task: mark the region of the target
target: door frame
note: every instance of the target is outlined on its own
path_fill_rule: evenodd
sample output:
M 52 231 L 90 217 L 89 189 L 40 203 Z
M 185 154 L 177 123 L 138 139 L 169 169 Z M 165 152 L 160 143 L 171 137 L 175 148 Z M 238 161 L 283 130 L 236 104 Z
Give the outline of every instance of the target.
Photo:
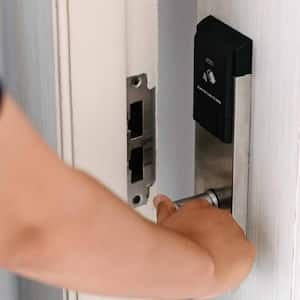
M 252 142 L 250 172 L 250 193 L 248 223 L 249 235 L 258 247 L 258 264 L 252 275 L 239 291 L 223 299 L 247 300 L 254 297 L 259 297 L 258 292 L 265 288 L 257 279 L 269 276 L 268 295 L 275 299 L 271 286 L 279 280 L 283 287 L 291 290 L 291 299 L 299 299 L 300 295 L 296 288 L 300 283 L 300 168 L 300 150 L 300 121 L 296 122 L 296 112 L 300 112 L 300 107 L 293 97 L 300 96 L 296 82 L 300 82 L 300 75 L 295 72 L 293 79 L 294 94 L 290 97 L 291 117 L 284 126 L 287 131 L 291 129 L 295 135 L 283 137 L 285 142 L 292 142 L 294 165 L 290 163 L 293 180 L 290 192 L 291 198 L 289 206 L 283 207 L 278 203 L 273 204 L 273 199 L 283 192 L 276 188 L 272 192 L 271 183 L 283 181 L 279 173 L 290 153 L 281 148 L 269 153 L 276 161 L 281 160 L 274 166 L 263 161 L 263 151 L 270 151 L 266 142 L 266 137 L 276 137 L 264 116 L 268 107 L 261 100 L 260 92 L 271 106 L 269 98 L 277 96 L 271 93 L 271 85 L 267 91 L 262 85 L 263 79 L 261 63 L 262 52 L 266 51 L 273 55 L 272 51 L 262 48 L 268 31 L 272 35 L 272 29 L 259 12 L 261 6 L 257 1 L 250 6 L 248 2 L 240 5 L 233 1 L 228 6 L 215 0 L 199 0 L 198 18 L 212 13 L 237 28 L 253 37 L 258 48 L 255 49 L 252 129 Z M 165 50 L 165 60 L 168 55 L 167 48 L 171 58 L 177 54 L 174 45 L 180 47 L 180 38 L 176 34 L 187 34 L 187 32 L 162 33 L 162 21 L 166 21 L 164 28 L 178 25 L 179 7 L 186 8 L 182 0 L 164 0 L 164 5 L 170 5 L 170 11 L 167 6 L 163 16 L 158 13 L 158 0 L 149 0 L 146 4 L 139 0 L 111 0 L 109 5 L 115 5 L 124 10 L 115 26 L 125 26 L 124 38 L 120 44 L 124 52 L 121 74 L 125 80 L 127 76 L 145 73 L 150 77 L 150 86 L 158 87 L 157 98 L 159 102 L 157 107 L 157 152 L 158 158 L 156 163 L 158 180 L 152 190 L 152 194 L 159 192 L 167 193 L 174 198 L 186 196 L 193 192 L 193 173 L 194 163 L 193 159 L 188 159 L 186 153 L 190 153 L 194 138 L 183 136 L 186 147 L 180 147 L 179 156 L 169 155 L 169 165 L 165 163 L 168 152 L 173 150 L 176 143 L 176 126 L 193 131 L 192 122 L 183 121 L 189 119 L 188 112 L 182 115 L 182 102 L 175 96 L 179 94 L 173 81 L 183 77 L 171 78 L 164 71 L 172 65 L 162 66 L 160 59 Z M 57 82 L 57 94 L 59 113 L 59 151 L 65 161 L 75 166 L 84 168 L 114 189 L 119 185 L 123 187 L 117 191 L 125 200 L 126 196 L 126 150 L 119 152 L 119 166 L 123 175 L 117 180 L 105 178 L 94 166 L 100 159 L 91 155 L 88 161 L 76 152 L 88 154 L 88 149 L 92 144 L 83 138 L 84 126 L 78 135 L 74 124 L 79 122 L 78 113 L 75 122 L 73 101 L 78 95 L 78 78 L 74 82 L 73 77 L 76 72 L 71 59 L 73 55 L 70 45 L 72 41 L 70 11 L 70 0 L 56 0 L 57 19 L 53 22 L 57 25 L 57 73 L 59 74 Z M 253 12 L 257 10 L 259 20 L 267 25 L 265 32 L 260 28 L 254 18 L 249 23 L 241 14 L 241 9 Z M 183 173 L 189 174 L 185 179 L 170 171 L 178 158 L 183 162 Z M 288 250 L 279 242 L 285 240 L 285 227 L 288 223 L 293 235 L 287 240 L 293 249 Z M 119 112 L 119 121 L 122 128 L 118 131 L 122 136 L 126 130 L 125 105 Z M 153 219 L 154 210 L 152 205 L 139 209 L 143 215 Z M 286 284 L 280 274 L 288 263 L 290 283 Z M 280 118 L 281 110 L 268 112 L 272 122 Z M 294 22 L 282 25 L 281 34 L 287 34 L 288 29 L 295 28 Z M 147 47 L 138 47 L 143 27 L 147 34 L 143 35 L 143 44 Z M 267 259 L 280 262 L 272 271 L 272 263 L 263 263 Z M 286 13 L 298 10 L 291 4 L 284 9 Z M 125 102 L 125 90 L 118 97 L 122 106 Z M 91 129 L 99 127 L 99 120 L 94 119 Z M 120 145 L 126 149 L 126 137 L 120 139 Z M 89 5 L 102 5 L 96 0 L 88 0 Z M 281 213 L 282 218 L 274 218 L 270 206 L 273 212 Z M 78 300 L 89 300 L 90 296 L 80 295 Z M 85 99 L 77 100 L 77 111 Z M 69 300 L 76 300 L 76 294 L 69 294 Z M 84 32 L 89 34 L 96 29 L 91 27 Z M 170 23 L 163 19 L 168 14 Z M 188 48 L 187 53 L 192 56 L 191 48 Z M 82 117 L 82 125 L 88 122 Z M 102 147 L 96 145 L 99 153 Z M 189 83 L 185 80 L 185 90 Z M 89 6 L 85 3 L 83 10 Z M 77 53 L 78 61 L 81 56 Z M 188 58 L 185 63 L 190 64 Z M 185 12 L 192 15 L 191 11 Z M 260 168 L 265 164 L 265 169 Z M 288 253 L 288 258 L 283 257 Z M 277 0 L 278 3 L 285 0 Z M 168 110 L 168 106 L 174 109 Z M 99 95 L 96 91 L 94 95 Z

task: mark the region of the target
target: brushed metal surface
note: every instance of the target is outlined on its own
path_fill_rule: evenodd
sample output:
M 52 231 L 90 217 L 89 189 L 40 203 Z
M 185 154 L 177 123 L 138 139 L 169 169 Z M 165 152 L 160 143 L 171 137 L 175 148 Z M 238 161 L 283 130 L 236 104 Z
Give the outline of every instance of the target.
M 227 187 L 232 187 L 233 191 L 232 196 L 232 213 L 236 220 L 244 230 L 246 230 L 247 218 L 248 183 L 249 163 L 250 133 L 251 101 L 251 75 L 235 78 L 234 140 L 232 144 L 226 144 L 214 136 L 197 124 L 196 131 L 196 194 L 203 193 L 210 189 L 217 189 Z
M 251 75 L 246 75 L 248 76 L 240 77 L 235 79 L 235 106 L 234 129 L 233 161 L 233 190 L 232 213 L 236 220 L 246 232 L 247 228 L 247 208 L 249 188 L 249 176 L 250 154 L 250 137 L 251 115 Z
M 198 124 L 197 123 L 196 132 L 196 194 L 202 193 L 212 188 L 222 188 L 226 186 L 232 186 L 232 176 L 233 170 L 232 166 L 233 162 L 233 145 L 224 143 Z

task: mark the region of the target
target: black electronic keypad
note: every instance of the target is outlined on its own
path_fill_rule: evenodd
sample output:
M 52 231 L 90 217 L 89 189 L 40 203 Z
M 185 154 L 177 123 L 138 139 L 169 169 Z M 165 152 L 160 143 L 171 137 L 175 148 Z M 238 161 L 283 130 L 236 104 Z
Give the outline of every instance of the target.
M 202 126 L 225 143 L 231 143 L 233 138 L 234 105 L 235 91 L 235 78 L 243 76 L 251 73 L 252 61 L 252 40 L 212 16 L 209 16 L 200 22 L 197 27 L 197 33 L 195 37 L 194 89 L 194 119 Z

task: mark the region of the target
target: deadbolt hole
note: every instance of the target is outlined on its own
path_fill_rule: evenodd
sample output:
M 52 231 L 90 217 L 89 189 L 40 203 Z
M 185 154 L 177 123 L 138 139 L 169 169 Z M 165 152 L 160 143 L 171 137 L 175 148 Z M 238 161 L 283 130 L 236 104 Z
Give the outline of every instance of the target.
M 133 205 L 139 205 L 142 201 L 142 200 L 141 196 L 137 195 L 138 196 L 135 196 L 132 200 Z
M 143 81 L 141 77 L 137 76 L 138 77 L 133 77 L 131 81 L 131 86 L 135 88 L 140 88 L 142 84 Z
M 131 171 L 131 183 L 135 183 L 143 180 L 144 178 L 144 169 L 143 171 L 144 158 L 143 147 L 139 147 L 137 148 L 132 150 L 131 152 L 131 156 L 129 162 L 129 168 Z

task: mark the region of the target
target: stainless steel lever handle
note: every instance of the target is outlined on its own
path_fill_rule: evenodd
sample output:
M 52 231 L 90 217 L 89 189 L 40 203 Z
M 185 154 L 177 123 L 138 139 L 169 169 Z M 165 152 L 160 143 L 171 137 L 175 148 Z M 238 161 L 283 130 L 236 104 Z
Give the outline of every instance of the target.
M 225 188 L 215 189 L 211 189 L 206 192 L 202 194 L 182 199 L 175 201 L 175 203 L 178 207 L 182 207 L 186 203 L 190 201 L 196 201 L 194 200 L 204 201 L 208 201 L 211 205 L 221 209 L 227 210 L 231 210 L 232 206 L 232 189 L 231 187 L 227 187 Z

